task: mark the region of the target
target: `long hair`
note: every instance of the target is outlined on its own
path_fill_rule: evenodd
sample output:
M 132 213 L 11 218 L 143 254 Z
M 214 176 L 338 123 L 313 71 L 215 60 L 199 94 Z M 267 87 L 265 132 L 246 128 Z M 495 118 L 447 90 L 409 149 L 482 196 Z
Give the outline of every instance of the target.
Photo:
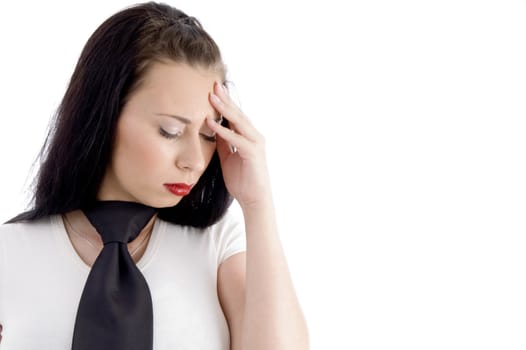
M 59 214 L 77 209 L 94 202 L 109 162 L 114 143 L 118 118 L 128 97 L 139 86 L 147 69 L 156 61 L 169 60 L 185 63 L 192 66 L 214 69 L 220 73 L 225 81 L 225 69 L 218 46 L 203 28 L 198 20 L 173 7 L 153 2 L 149 2 L 129 7 L 115 14 L 102 23 L 88 40 L 79 58 L 64 96 L 57 110 L 51 127 L 39 155 L 42 161 L 35 180 L 31 209 L 16 216 L 6 222 L 30 221 L 54 214 Z M 158 215 L 161 219 L 183 225 L 206 227 L 218 221 L 233 201 L 224 184 L 218 155 L 216 150 L 207 168 L 191 192 L 173 207 L 159 209 Z

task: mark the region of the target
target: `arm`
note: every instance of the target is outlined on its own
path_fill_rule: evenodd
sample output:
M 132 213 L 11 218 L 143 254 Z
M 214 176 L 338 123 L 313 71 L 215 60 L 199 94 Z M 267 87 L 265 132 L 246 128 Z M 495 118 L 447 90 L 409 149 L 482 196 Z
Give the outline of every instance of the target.
M 278 233 L 272 205 L 270 202 L 267 208 L 252 208 L 244 210 L 247 239 L 247 252 L 234 255 L 221 264 L 218 274 L 218 289 L 219 297 L 230 327 L 232 350 L 257 349 L 308 349 L 308 332 L 306 323 L 297 299 L 290 276 Z
M 244 216 L 246 224 L 247 240 L 246 283 L 246 300 L 244 313 L 243 334 L 243 349 L 308 349 L 308 335 L 307 326 L 294 290 L 282 246 L 279 239 L 272 201 L 261 206 L 244 209 Z
M 221 167 L 227 188 L 240 205 L 244 215 L 247 241 L 246 255 L 238 254 L 226 260 L 220 267 L 218 273 L 218 292 L 230 327 L 233 350 L 256 350 L 260 349 L 285 350 L 299 350 L 308 349 L 308 333 L 307 326 L 295 293 L 278 232 L 264 150 L 264 139 L 237 107 L 232 102 L 220 84 L 216 84 L 210 98 L 212 105 L 230 122 L 231 131 L 208 118 L 208 125 L 217 135 L 217 149 L 221 162 Z M 234 146 L 237 151 L 231 151 L 229 145 Z

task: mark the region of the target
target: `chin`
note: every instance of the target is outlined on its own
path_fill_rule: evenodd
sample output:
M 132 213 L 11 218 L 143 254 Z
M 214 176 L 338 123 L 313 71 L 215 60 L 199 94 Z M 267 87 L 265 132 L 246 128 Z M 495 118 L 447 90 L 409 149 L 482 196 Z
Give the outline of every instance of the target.
M 158 198 L 150 200 L 143 202 L 145 204 L 155 208 L 164 208 L 171 207 L 175 206 L 181 201 L 182 197 L 178 198 L 173 198 L 176 197 L 172 195 L 172 198 L 164 199 L 166 198 Z

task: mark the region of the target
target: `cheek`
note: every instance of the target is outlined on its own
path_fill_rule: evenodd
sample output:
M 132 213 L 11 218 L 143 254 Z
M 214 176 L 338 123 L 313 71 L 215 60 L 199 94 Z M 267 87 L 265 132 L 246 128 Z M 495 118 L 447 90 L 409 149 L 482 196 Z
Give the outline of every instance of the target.
M 134 181 L 138 181 L 145 176 L 150 175 L 152 176 L 156 174 L 160 175 L 159 168 L 164 162 L 168 156 L 167 151 L 161 147 L 161 142 L 160 137 L 155 138 L 155 133 L 151 132 L 147 132 L 147 128 L 124 124 L 118 129 L 114 155 L 114 164 L 118 173 L 135 179 Z
M 207 141 L 208 145 L 205 145 L 203 149 L 204 158 L 206 159 L 206 164 L 205 169 L 207 168 L 213 156 L 216 149 L 216 144 L 214 143 L 208 143 Z

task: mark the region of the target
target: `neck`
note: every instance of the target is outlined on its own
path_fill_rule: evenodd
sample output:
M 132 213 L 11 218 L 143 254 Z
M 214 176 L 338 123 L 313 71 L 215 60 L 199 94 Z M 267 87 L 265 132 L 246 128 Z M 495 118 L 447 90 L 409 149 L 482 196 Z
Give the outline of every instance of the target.
M 103 247 L 103 242 L 100 235 L 81 210 L 77 210 L 64 214 L 68 223 L 72 226 L 70 229 L 83 236 L 89 241 L 101 248 Z M 132 251 L 140 244 L 141 244 L 146 237 L 151 234 L 157 214 L 154 214 L 150 220 L 135 239 L 128 244 L 128 248 Z

